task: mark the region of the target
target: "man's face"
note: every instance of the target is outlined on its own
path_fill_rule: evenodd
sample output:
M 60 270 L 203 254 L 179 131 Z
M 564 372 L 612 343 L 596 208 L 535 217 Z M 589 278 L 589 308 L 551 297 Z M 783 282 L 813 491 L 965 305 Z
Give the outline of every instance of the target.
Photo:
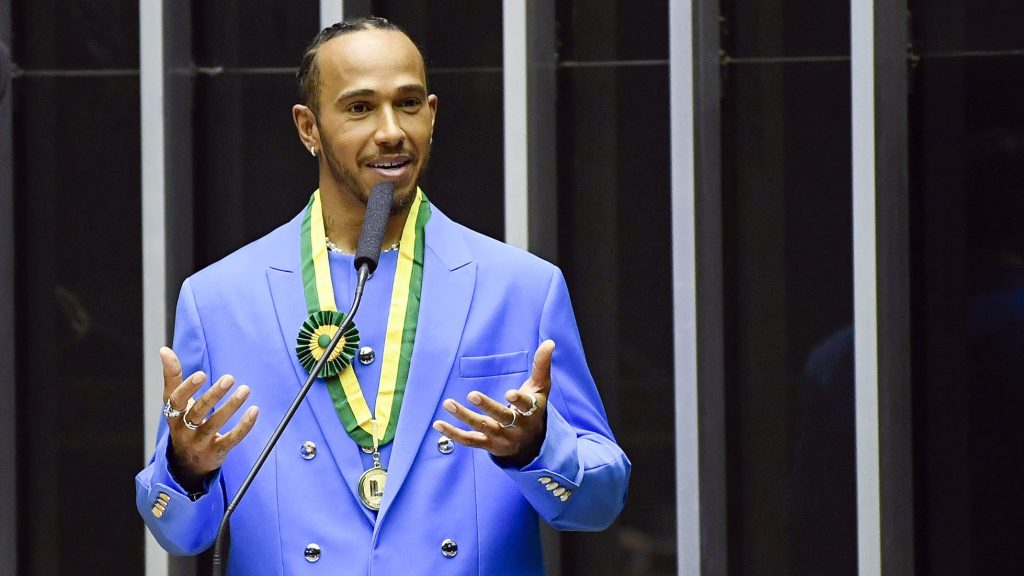
M 323 154 L 333 179 L 342 191 L 352 194 L 365 202 L 373 186 L 383 180 L 395 183 L 394 209 L 399 210 L 411 203 L 419 175 L 427 163 L 437 99 L 427 93 L 423 60 L 417 48 L 404 34 L 392 31 L 364 30 L 346 34 L 331 40 L 320 47 L 317 56 L 320 82 L 319 111 L 316 122 Z

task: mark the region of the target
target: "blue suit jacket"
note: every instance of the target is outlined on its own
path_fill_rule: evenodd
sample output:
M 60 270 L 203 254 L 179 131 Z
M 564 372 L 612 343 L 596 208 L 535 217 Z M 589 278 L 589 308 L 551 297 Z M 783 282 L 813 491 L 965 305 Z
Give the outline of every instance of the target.
M 364 468 L 358 448 L 343 429 L 325 385 L 316 383 L 231 520 L 230 574 L 456 574 L 460 575 L 543 574 L 537 515 L 559 530 L 598 530 L 610 525 L 623 506 L 631 464 L 614 441 L 602 404 L 586 364 L 564 280 L 556 266 L 458 225 L 435 208 L 426 230 L 426 248 L 419 326 L 406 393 L 389 462 L 389 477 L 380 511 L 375 515 L 359 503 L 355 485 Z M 214 378 L 229 372 L 252 389 L 250 401 L 262 409 L 254 430 L 229 455 L 222 469 L 211 479 L 207 493 L 193 501 L 169 473 L 166 456 L 168 433 L 162 420 L 153 460 L 136 478 L 138 510 L 159 542 L 171 554 L 196 554 L 211 546 L 223 509 L 307 376 L 293 354 L 296 331 L 306 317 L 298 250 L 300 218 L 296 219 L 186 280 L 178 301 L 174 345 L 186 375 L 201 369 Z M 521 469 L 503 467 L 483 451 L 460 446 L 447 455 L 438 450 L 439 434 L 430 427 L 435 419 L 453 420 L 440 404 L 447 397 L 461 400 L 474 388 L 497 398 L 529 377 L 534 349 L 547 337 L 556 341 L 545 441 L 537 459 Z M 315 459 L 303 460 L 298 447 L 311 440 L 320 448 Z M 439 545 L 449 538 L 459 547 L 454 558 L 442 555 Z M 310 542 L 320 546 L 320 559 L 310 563 L 303 554 Z M 169 501 L 159 519 L 151 510 L 163 493 Z

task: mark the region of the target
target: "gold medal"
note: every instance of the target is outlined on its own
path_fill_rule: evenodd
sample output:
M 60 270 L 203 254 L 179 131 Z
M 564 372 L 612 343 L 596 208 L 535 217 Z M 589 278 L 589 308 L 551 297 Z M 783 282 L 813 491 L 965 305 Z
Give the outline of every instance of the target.
M 383 495 L 387 478 L 387 471 L 376 462 L 374 466 L 363 473 L 358 480 L 358 489 L 360 501 L 368 508 L 375 511 L 379 510 Z

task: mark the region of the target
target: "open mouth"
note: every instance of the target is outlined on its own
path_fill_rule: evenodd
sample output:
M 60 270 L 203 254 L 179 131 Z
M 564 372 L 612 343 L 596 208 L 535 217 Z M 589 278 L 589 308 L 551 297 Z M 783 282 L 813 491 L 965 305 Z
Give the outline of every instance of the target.
M 389 157 L 380 158 L 364 163 L 367 167 L 375 171 L 383 177 L 393 179 L 403 177 L 413 164 L 412 158 L 408 156 L 391 156 Z

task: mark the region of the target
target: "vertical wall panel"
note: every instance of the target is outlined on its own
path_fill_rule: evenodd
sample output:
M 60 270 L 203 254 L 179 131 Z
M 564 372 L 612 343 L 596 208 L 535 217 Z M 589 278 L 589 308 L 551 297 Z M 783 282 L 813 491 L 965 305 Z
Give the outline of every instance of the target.
M 161 346 L 170 345 L 178 289 L 185 277 L 193 271 L 192 126 L 193 77 L 191 35 L 191 12 L 189 2 L 140 1 L 140 36 L 149 40 L 140 44 L 142 171 L 143 334 L 142 359 L 145 371 L 143 380 L 144 462 L 148 460 L 156 440 L 155 436 L 160 410 L 152 408 L 163 403 L 162 367 L 157 352 Z M 186 558 L 169 558 L 147 531 L 146 536 L 146 576 L 183 575 L 195 574 L 195 560 Z
M 146 462 L 156 443 L 157 419 L 161 417 L 158 407 L 162 404 L 162 369 L 158 356 L 144 351 L 155 350 L 167 343 L 167 305 L 171 298 L 168 294 L 165 269 L 166 235 L 164 215 L 166 203 L 165 190 L 164 99 L 163 0 L 142 0 L 139 5 L 140 17 L 140 37 L 148 40 L 140 43 L 140 84 L 142 159 L 142 200 L 143 312 L 143 398 L 144 450 L 141 463 Z M 166 576 L 168 569 L 167 556 L 147 529 L 146 534 L 146 576 Z
M 909 137 L 908 132 L 908 8 L 904 0 L 876 0 L 874 17 L 875 183 L 876 252 L 878 313 L 878 395 L 882 563 L 882 573 L 911 576 L 915 573 L 914 506 L 912 432 L 910 317 Z
M 9 49 L 10 33 L 10 4 L 5 2 L 0 8 L 0 246 L 8 247 L 0 258 L 0 318 L 9 325 L 14 325 L 14 264 L 15 256 L 14 231 L 13 162 L 11 101 L 13 97 L 10 82 L 11 66 Z M 0 331 L 0 520 L 0 573 L 15 574 L 17 569 L 16 523 L 12 520 L 17 517 L 16 465 L 15 337 L 13 328 Z
M 678 572 L 681 576 L 697 576 L 720 573 L 714 570 L 703 571 L 701 501 L 705 492 L 701 490 L 700 395 L 698 360 L 698 316 L 696 278 L 698 256 L 697 245 L 695 133 L 695 80 L 702 89 L 708 85 L 695 76 L 693 15 L 695 10 L 692 0 L 676 0 L 669 3 L 671 143 L 673 314 L 675 372 L 674 377 L 676 433 L 676 489 Z
M 907 89 L 907 15 L 905 3 L 884 0 L 851 4 L 853 65 L 853 131 L 856 345 L 856 377 L 859 564 L 860 574 L 914 574 L 914 538 L 911 428 L 909 318 L 909 261 Z
M 527 4 L 518 0 L 504 0 L 502 10 L 504 110 L 505 216 L 505 242 L 523 249 L 529 249 L 529 217 L 528 178 L 530 171 L 529 156 L 527 70 L 528 55 L 527 44 Z
M 855 378 L 858 546 L 859 575 L 876 576 L 881 574 L 880 463 L 879 449 L 877 304 L 876 287 L 875 176 L 874 45 L 873 2 L 851 2 L 851 58 L 853 170 L 855 318 Z

